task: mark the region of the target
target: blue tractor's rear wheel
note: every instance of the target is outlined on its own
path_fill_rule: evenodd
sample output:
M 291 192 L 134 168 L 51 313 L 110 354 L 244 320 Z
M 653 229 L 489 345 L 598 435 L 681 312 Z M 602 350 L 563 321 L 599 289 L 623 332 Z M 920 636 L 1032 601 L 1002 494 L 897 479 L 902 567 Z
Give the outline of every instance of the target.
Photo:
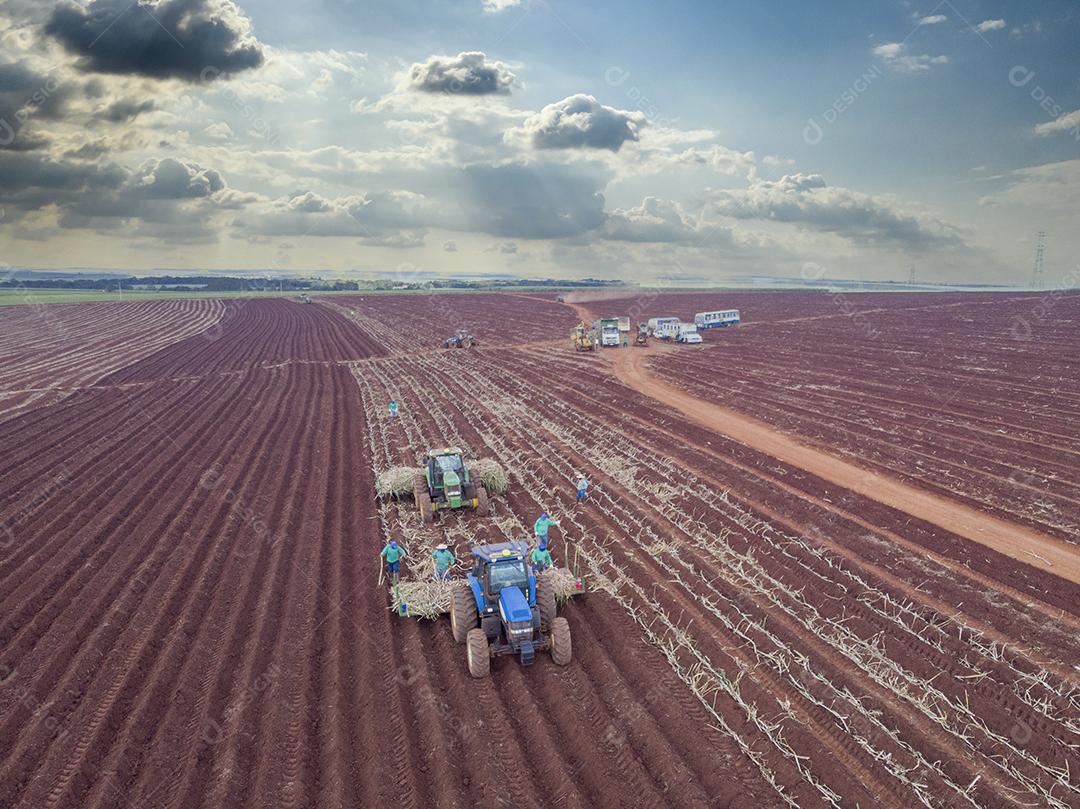
M 456 643 L 466 643 L 469 632 L 477 627 L 478 617 L 476 602 L 466 582 L 456 582 L 452 589 L 451 605 L 450 614 L 452 635 Z

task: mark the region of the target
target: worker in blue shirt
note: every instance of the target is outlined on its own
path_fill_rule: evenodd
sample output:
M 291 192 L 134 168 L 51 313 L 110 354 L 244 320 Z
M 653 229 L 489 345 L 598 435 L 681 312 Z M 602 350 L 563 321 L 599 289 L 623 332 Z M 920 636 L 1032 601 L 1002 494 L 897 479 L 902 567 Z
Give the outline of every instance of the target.
M 435 580 L 446 580 L 450 578 L 450 565 L 455 562 L 454 556 L 446 544 L 439 544 L 436 548 L 432 555 L 435 565 Z
M 398 579 L 400 567 L 400 562 L 407 554 L 406 550 L 396 542 L 392 536 L 390 540 L 380 553 L 380 556 L 385 559 L 387 566 L 387 571 L 392 581 L 396 583 Z
M 576 487 L 576 502 L 585 502 L 587 495 L 588 482 L 584 475 L 580 475 Z

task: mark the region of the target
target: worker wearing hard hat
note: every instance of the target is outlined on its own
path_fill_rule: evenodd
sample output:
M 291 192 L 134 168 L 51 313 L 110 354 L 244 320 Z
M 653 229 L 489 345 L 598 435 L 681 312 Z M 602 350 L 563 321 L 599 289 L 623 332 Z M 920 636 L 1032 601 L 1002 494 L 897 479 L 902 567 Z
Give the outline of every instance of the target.
M 435 580 L 445 580 L 450 578 L 450 565 L 455 562 L 454 556 L 446 544 L 438 544 L 432 555 L 435 566 Z
M 579 475 L 576 487 L 576 502 L 585 502 L 587 497 L 588 481 L 584 475 Z

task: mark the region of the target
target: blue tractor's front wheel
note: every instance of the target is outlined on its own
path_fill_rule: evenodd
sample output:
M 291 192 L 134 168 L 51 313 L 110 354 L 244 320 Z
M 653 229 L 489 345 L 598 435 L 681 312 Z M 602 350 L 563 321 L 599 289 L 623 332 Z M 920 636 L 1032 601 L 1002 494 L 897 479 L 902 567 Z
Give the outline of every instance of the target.
M 488 676 L 490 672 L 490 651 L 487 636 L 481 628 L 471 629 L 467 634 L 466 648 L 468 669 L 471 676 L 475 678 L 482 678 Z
M 566 618 L 560 616 L 553 620 L 551 629 L 550 648 L 553 662 L 557 665 L 562 666 L 568 665 L 572 658 L 572 647 L 570 627 Z

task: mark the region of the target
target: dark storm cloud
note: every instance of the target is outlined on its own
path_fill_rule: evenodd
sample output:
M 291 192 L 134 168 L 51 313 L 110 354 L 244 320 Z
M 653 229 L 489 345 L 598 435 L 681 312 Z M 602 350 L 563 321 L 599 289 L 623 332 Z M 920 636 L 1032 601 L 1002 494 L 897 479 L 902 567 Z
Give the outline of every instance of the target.
M 433 56 L 423 63 L 414 63 L 409 71 L 408 84 L 409 89 L 425 92 L 480 96 L 478 95 L 509 94 L 516 76 L 499 61 L 488 61 L 483 52 L 463 52 L 455 56 Z
M 20 62 L 0 64 L 0 148 L 15 151 L 26 151 L 41 148 L 50 142 L 44 134 L 35 131 L 32 125 L 35 120 L 56 120 L 65 114 L 67 103 L 75 92 L 70 84 L 62 85 L 55 76 L 30 69 Z
M 140 102 L 130 99 L 126 99 L 113 103 L 97 117 L 112 123 L 122 123 L 130 120 L 145 112 L 153 111 L 156 107 L 156 103 L 152 99 Z
M 214 243 L 219 237 L 220 226 L 215 217 L 223 211 L 239 208 L 253 201 L 255 197 L 229 188 L 220 172 L 192 162 L 167 158 L 146 160 L 135 172 L 127 172 L 119 186 L 93 194 L 83 194 L 62 208 L 58 223 L 63 228 L 91 229 L 102 232 L 114 231 L 121 226 L 133 225 L 132 238 L 166 241 L 170 243 Z
M 154 0 L 140 3 L 127 0 L 92 0 L 86 7 L 66 0 L 54 10 L 44 30 L 79 58 L 79 66 L 86 71 L 199 81 L 206 69 L 216 70 L 215 75 L 235 73 L 260 66 L 264 59 L 261 45 L 248 32 L 248 22 L 231 0 Z
M 88 196 L 94 198 L 110 192 L 123 184 L 128 172 L 118 166 L 108 164 L 59 162 L 41 154 L 0 149 L 0 188 L 4 189 L 4 207 L 10 211 L 19 212 L 31 211 L 50 205 L 62 206 L 74 203 Z
M 208 197 L 226 187 L 225 181 L 219 172 L 193 163 L 183 162 L 170 157 L 160 160 L 148 160 L 135 173 L 126 187 L 126 196 L 135 199 L 184 199 Z

